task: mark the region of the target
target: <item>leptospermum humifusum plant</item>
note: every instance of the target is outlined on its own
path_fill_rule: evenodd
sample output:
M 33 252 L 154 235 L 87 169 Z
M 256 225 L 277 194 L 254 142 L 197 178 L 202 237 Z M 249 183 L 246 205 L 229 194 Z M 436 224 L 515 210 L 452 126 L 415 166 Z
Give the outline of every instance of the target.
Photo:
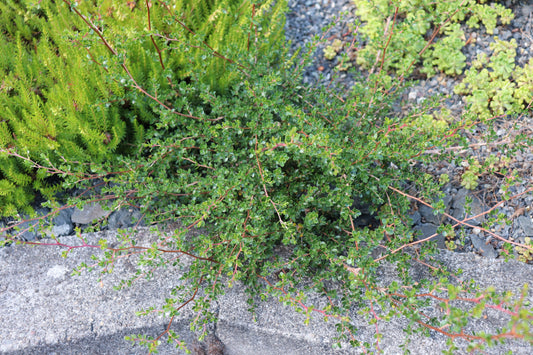
M 158 241 L 150 245 L 136 245 L 135 230 L 122 233 L 120 245 L 110 245 L 103 238 L 97 245 L 79 245 L 103 250 L 93 265 L 82 264 L 75 272 L 99 269 L 105 272 L 116 262 L 127 257 L 137 258 L 138 272 L 118 286 L 123 287 L 161 267 L 184 265 L 183 284 L 177 286 L 161 307 L 142 310 L 140 314 L 159 312 L 173 320 L 185 306 L 191 306 L 199 315 L 190 326 L 200 333 L 215 317 L 210 304 L 236 282 L 242 283 L 250 296 L 251 312 L 257 303 L 255 296 L 272 295 L 309 317 L 317 316 L 336 321 L 340 341 L 349 341 L 352 346 L 380 349 L 379 322 L 394 317 L 407 317 L 411 322 L 408 332 L 433 330 L 450 338 L 450 352 L 455 351 L 455 340 L 467 340 L 473 348 L 482 348 L 510 338 L 533 342 L 530 326 L 533 314 L 526 304 L 527 286 L 516 298 L 490 290 L 479 291 L 472 283 L 459 282 L 447 268 L 434 262 L 431 256 L 437 252 L 431 237 L 416 241 L 407 216 L 411 200 L 432 201 L 439 188 L 438 179 L 417 169 L 437 158 L 424 152 L 432 150 L 446 151 L 450 144 L 459 144 L 458 132 L 474 124 L 469 120 L 453 122 L 437 134 L 416 124 L 420 111 L 405 116 L 394 113 L 393 79 L 380 71 L 356 83 L 351 91 L 341 94 L 340 86 L 328 90 L 301 85 L 302 72 L 309 62 L 316 43 L 310 45 L 303 57 L 289 56 L 286 50 L 260 56 L 258 50 L 268 39 L 253 20 L 257 10 L 269 11 L 271 4 L 250 4 L 251 26 L 242 27 L 250 39 L 247 51 L 221 54 L 203 43 L 201 35 L 188 42 L 173 41 L 186 29 L 166 1 L 156 3 L 168 12 L 167 22 L 172 20 L 171 33 L 159 33 L 155 25 L 136 29 L 146 37 L 164 38 L 167 44 L 145 48 L 157 63 L 145 77 L 168 75 L 163 56 L 183 55 L 185 47 L 202 46 L 206 56 L 222 61 L 239 78 L 222 94 L 201 80 L 202 69 L 163 88 L 133 75 L 130 67 L 135 57 L 128 57 L 128 43 L 117 43 L 117 34 L 104 32 L 105 23 L 95 24 L 88 15 L 65 0 L 77 17 L 83 19 L 90 30 L 85 39 L 90 45 L 109 48 L 109 79 L 125 83 L 125 100 L 148 104 L 155 118 L 146 129 L 146 140 L 134 156 L 123 156 L 119 162 L 90 165 L 90 173 L 68 173 L 67 169 L 37 166 L 64 178 L 64 186 L 94 190 L 88 199 L 71 198 L 78 205 L 101 199 L 114 201 L 111 209 L 127 203 L 141 208 L 147 224 L 178 222 L 180 227 L 169 233 L 160 232 Z M 509 317 L 509 325 L 494 334 L 471 334 L 464 331 L 470 317 L 478 317 L 487 309 L 498 310 Z M 374 344 L 361 344 L 349 311 L 355 307 L 368 316 L 378 335 Z M 132 336 L 128 339 L 147 345 L 154 352 L 163 337 L 179 346 L 185 346 L 170 326 L 158 337 Z M 376 273 L 383 263 L 395 264 L 399 280 L 384 286 Z M 416 281 L 408 271 L 418 262 L 433 272 L 430 277 Z M 306 298 L 311 293 L 319 293 L 328 301 L 325 307 L 314 307 Z M 54 245 L 65 248 L 65 255 L 76 246 L 66 245 L 56 238 L 51 241 L 25 242 L 29 244 Z M 448 232 L 459 226 L 470 227 L 469 218 L 460 221 L 448 216 L 454 223 L 441 229 Z M 429 306 L 438 305 L 443 311 L 440 317 L 425 317 Z M 150 22 L 151 6 L 138 4 Z M 473 307 L 467 310 L 456 307 L 454 302 L 465 302 Z M 408 186 L 416 187 L 417 196 L 405 192 Z M 23 153 L 7 152 L 31 162 Z M 438 212 L 443 212 L 440 203 L 433 204 Z M 429 105 L 420 109 L 422 113 L 433 108 Z

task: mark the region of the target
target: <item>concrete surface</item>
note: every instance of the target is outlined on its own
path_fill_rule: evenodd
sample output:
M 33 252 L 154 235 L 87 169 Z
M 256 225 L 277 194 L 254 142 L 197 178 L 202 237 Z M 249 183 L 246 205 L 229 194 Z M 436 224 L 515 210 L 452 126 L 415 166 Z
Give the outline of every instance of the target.
M 135 312 L 147 307 L 161 305 L 171 289 L 179 283 L 179 273 L 174 269 L 158 270 L 154 280 L 139 279 L 132 287 L 117 291 L 112 288 L 122 278 L 134 274 L 133 264 L 126 262 L 117 265 L 114 273 L 104 275 L 100 284 L 97 280 L 100 275 L 97 271 L 70 277 L 71 270 L 82 262 L 91 263 L 90 255 L 99 251 L 93 248 L 75 248 L 66 259 L 61 257 L 59 248 L 52 246 L 31 247 L 19 245 L 0 248 L 0 354 L 146 354 L 146 348 L 132 345 L 124 340 L 125 335 L 136 334 L 159 335 L 167 326 L 169 320 L 160 316 L 138 317 Z M 256 354 L 260 355 L 291 354 L 360 354 L 362 349 L 345 348 L 333 351 L 331 339 L 335 334 L 334 324 L 324 322 L 317 316 L 306 326 L 302 315 L 272 299 L 260 304 L 255 321 L 249 312 L 243 288 L 237 285 L 218 301 L 220 310 L 216 333 L 226 346 L 226 354 Z M 456 269 L 464 269 L 464 279 L 475 278 L 483 288 L 493 284 L 497 290 L 519 291 L 524 283 L 533 281 L 533 267 L 513 261 L 505 263 L 500 260 L 492 260 L 469 254 L 459 254 L 443 251 L 439 259 Z M 403 331 L 406 321 L 396 319 L 390 322 L 379 322 L 379 330 L 385 335 L 379 345 L 385 354 L 401 354 L 405 336 Z M 412 354 L 437 354 L 446 348 L 446 338 L 436 333 L 429 337 L 413 336 L 408 347 Z M 533 346 L 523 342 L 513 341 L 488 350 L 488 354 L 500 354 L 510 350 L 514 354 L 533 354 Z M 189 321 L 195 315 L 187 308 L 182 316 L 174 321 L 173 328 L 184 340 L 190 342 L 194 336 L 189 329 Z M 475 320 L 476 330 L 490 330 L 507 320 L 500 314 L 488 311 L 486 319 Z M 363 317 L 354 315 L 354 322 L 359 328 L 358 339 L 374 343 L 375 326 L 368 325 Z M 84 235 L 88 244 L 95 243 L 101 236 L 114 241 L 114 233 L 108 231 Z M 136 234 L 139 244 L 152 242 L 156 236 L 144 229 Z M 385 283 L 394 277 L 394 268 L 385 266 L 380 273 Z M 180 354 L 184 352 L 165 344 L 160 347 L 160 354 Z M 60 238 L 64 244 L 79 245 L 79 239 L 70 236 Z M 531 293 L 528 300 L 533 304 Z

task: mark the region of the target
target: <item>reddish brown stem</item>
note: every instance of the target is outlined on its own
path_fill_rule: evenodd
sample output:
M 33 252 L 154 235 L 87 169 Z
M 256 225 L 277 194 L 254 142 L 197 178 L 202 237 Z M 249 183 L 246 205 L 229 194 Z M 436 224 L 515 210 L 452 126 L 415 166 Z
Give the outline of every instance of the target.
M 162 68 L 165 69 L 164 63 L 163 63 L 161 51 L 157 45 L 152 34 L 150 34 L 150 37 L 153 44 L 157 52 L 159 57 L 159 61 Z M 147 9 L 147 13 L 148 29 L 150 31 L 152 30 L 151 25 L 151 17 L 149 0 L 145 0 L 146 5 Z

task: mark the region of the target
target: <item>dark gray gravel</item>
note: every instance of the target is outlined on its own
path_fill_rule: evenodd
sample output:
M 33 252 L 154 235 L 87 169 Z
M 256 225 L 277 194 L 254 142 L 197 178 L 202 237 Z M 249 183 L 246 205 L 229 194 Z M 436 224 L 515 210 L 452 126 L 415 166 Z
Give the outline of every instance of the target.
M 324 36 L 329 44 L 335 39 L 341 39 L 345 42 L 351 41 L 355 35 L 353 29 L 355 7 L 352 1 L 336 0 L 292 0 L 288 2 L 292 11 L 287 17 L 286 31 L 288 39 L 292 41 L 292 47 L 302 46 L 316 35 L 323 36 L 322 30 L 341 12 L 349 13 Z M 467 58 L 467 65 L 473 61 L 480 52 L 491 53 L 489 46 L 497 35 L 501 39 L 514 39 L 518 42 L 516 64 L 522 66 L 530 60 L 533 46 L 533 4 L 529 1 L 506 1 L 505 6 L 512 8 L 515 16 L 510 25 L 497 27 L 491 36 L 482 28 L 473 30 L 463 26 L 467 37 L 472 36 L 475 41 L 465 47 L 463 51 Z M 452 182 L 445 187 L 447 212 L 456 218 L 470 217 L 486 210 L 502 199 L 502 192 L 498 189 L 503 180 L 495 176 L 485 176 L 480 179 L 480 185 L 474 192 L 461 188 L 459 179 L 465 167 L 445 163 L 442 167 L 429 166 L 426 171 L 437 176 L 445 172 L 452 178 Z M 433 95 L 445 95 L 445 105 L 458 117 L 466 106 L 462 97 L 453 93 L 453 89 L 463 78 L 441 75 L 421 80 L 403 93 L 398 111 L 403 112 L 419 105 Z M 524 243 L 524 237 L 533 231 L 533 198 L 530 191 L 502 206 L 498 211 L 504 214 L 513 221 L 511 226 L 500 225 L 490 226 L 491 231 L 506 239 Z M 304 74 L 304 83 L 324 85 L 328 85 L 335 74 L 342 87 L 348 88 L 352 86 L 355 75 L 350 72 L 337 72 L 335 68 L 339 63 L 339 55 L 333 60 L 325 59 L 323 53 L 324 45 L 320 45 L 314 55 L 315 63 Z M 488 233 L 470 228 L 466 228 L 466 240 L 455 251 L 475 251 L 482 255 L 493 257 L 497 255 L 503 244 Z M 523 182 L 512 189 L 514 194 L 522 193 L 531 186 L 533 171 L 533 152 L 530 147 L 525 152 L 516 154 L 510 168 L 519 171 Z M 446 218 L 436 218 L 431 209 L 419 204 L 419 213 L 414 211 L 414 228 L 422 232 L 421 238 L 431 236 L 441 222 L 451 222 Z M 497 147 L 490 149 L 480 143 L 479 148 L 475 147 L 459 153 L 461 157 L 474 156 L 481 160 L 490 154 L 498 154 Z M 510 117 L 494 121 L 495 129 L 500 137 L 510 133 Z M 533 120 L 531 116 L 520 117 L 522 131 L 533 133 Z M 474 136 L 485 132 L 474 130 L 473 134 L 467 136 L 473 144 L 479 143 Z M 469 215 L 465 215 L 467 196 L 473 200 Z M 469 221 L 472 226 L 479 226 L 485 218 L 480 217 Z M 444 238 L 437 234 L 434 239 L 440 247 L 444 247 Z

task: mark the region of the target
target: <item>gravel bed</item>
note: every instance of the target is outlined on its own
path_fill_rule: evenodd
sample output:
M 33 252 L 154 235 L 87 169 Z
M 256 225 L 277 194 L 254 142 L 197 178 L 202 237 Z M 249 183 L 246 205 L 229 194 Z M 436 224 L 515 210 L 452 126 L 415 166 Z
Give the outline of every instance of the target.
M 503 244 L 494 234 L 508 240 L 523 243 L 526 237 L 533 237 L 533 195 L 529 192 L 512 200 L 496 209 L 512 221 L 512 225 L 498 224 L 485 231 L 480 227 L 486 216 L 469 221 L 470 227 L 464 228 L 458 235 L 456 252 L 476 252 L 486 257 L 495 258 L 500 256 Z M 334 39 L 342 39 L 345 43 L 354 37 L 353 29 L 355 6 L 351 0 L 289 0 L 289 6 L 292 12 L 288 14 L 286 29 L 288 39 L 292 41 L 293 50 L 298 46 L 304 46 L 314 35 L 322 35 L 322 30 L 342 12 L 348 14 L 324 36 L 330 44 Z M 472 37 L 473 41 L 462 50 L 467 58 L 467 68 L 480 52 L 491 53 L 489 46 L 497 35 L 502 40 L 516 39 L 518 45 L 517 49 L 516 64 L 522 66 L 529 61 L 533 50 L 533 5 L 526 1 L 506 1 L 505 6 L 513 10 L 515 16 L 510 25 L 497 27 L 492 35 L 487 34 L 483 27 L 473 30 L 463 26 L 467 38 Z M 436 175 L 447 173 L 452 179 L 451 183 L 444 187 L 446 212 L 459 220 L 465 218 L 465 204 L 467 197 L 473 200 L 469 216 L 486 211 L 502 199 L 501 185 L 503 181 L 501 176 L 489 175 L 481 177 L 479 187 L 472 192 L 461 187 L 459 179 L 465 168 L 451 164 L 440 164 L 436 166 L 426 167 L 427 172 Z M 466 106 L 462 97 L 453 93 L 453 88 L 462 80 L 463 76 L 453 78 L 445 75 L 438 75 L 431 78 L 421 80 L 402 94 L 399 111 L 404 111 L 415 107 L 434 95 L 443 95 L 445 105 L 455 115 L 459 116 Z M 339 55 L 333 60 L 326 60 L 323 54 L 324 44 L 314 54 L 315 61 L 305 72 L 303 81 L 310 84 L 329 85 L 339 63 Z M 433 235 L 441 223 L 453 222 L 444 216 L 435 216 L 432 209 L 420 204 L 412 212 L 413 228 L 421 233 L 421 239 Z M 510 188 L 512 194 L 522 194 L 531 187 L 531 177 L 533 173 L 533 150 L 528 147 L 525 151 L 516 153 L 509 168 L 518 171 L 523 183 Z M 488 146 L 477 140 L 479 135 L 484 134 L 482 126 L 467 136 L 473 148 L 458 152 L 462 157 L 474 156 L 482 160 L 490 154 L 498 154 L 499 146 Z M 494 121 L 498 137 L 501 141 L 513 134 L 508 116 Z M 519 122 L 521 133 L 533 134 L 533 119 L 531 116 L 522 116 L 515 122 Z M 350 88 L 356 75 L 349 72 L 341 72 L 336 81 L 341 83 L 341 87 Z M 439 234 L 435 239 L 439 248 L 445 248 L 445 238 Z

